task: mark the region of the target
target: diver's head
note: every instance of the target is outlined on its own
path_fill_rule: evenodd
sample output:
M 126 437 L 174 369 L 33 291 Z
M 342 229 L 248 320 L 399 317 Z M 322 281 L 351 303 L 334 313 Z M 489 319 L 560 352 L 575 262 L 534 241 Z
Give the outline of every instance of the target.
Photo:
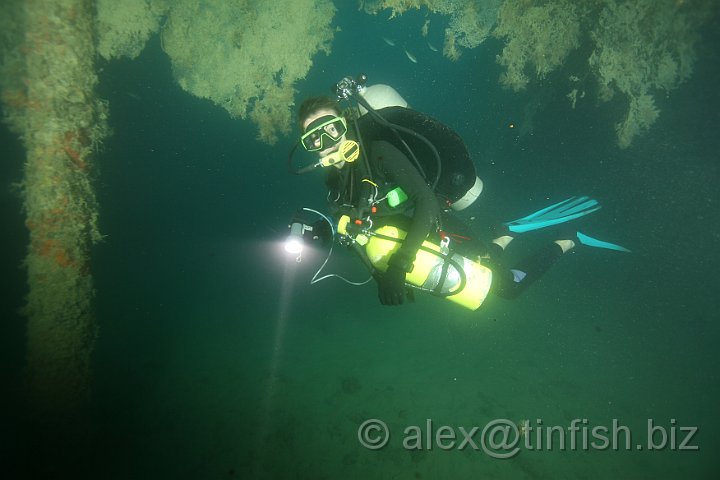
M 298 112 L 298 123 L 300 128 L 304 133 L 306 119 L 315 113 L 320 110 L 331 110 L 335 116 L 342 116 L 342 113 L 338 104 L 337 100 L 327 96 L 318 96 L 314 97 L 310 97 L 304 100 L 300 106 Z
M 298 118 L 300 127 L 302 131 L 301 143 L 307 151 L 316 152 L 322 157 L 336 152 L 346 137 L 347 129 L 347 123 L 340 110 L 336 101 L 328 97 L 313 97 L 304 101 L 299 110 Z M 340 162 L 334 166 L 340 168 L 345 162 Z

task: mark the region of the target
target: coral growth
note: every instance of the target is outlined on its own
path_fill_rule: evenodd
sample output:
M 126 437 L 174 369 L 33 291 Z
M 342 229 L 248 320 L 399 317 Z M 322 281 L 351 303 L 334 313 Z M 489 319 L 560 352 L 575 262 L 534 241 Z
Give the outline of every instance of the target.
M 98 36 L 97 45 L 98 53 L 106 59 L 124 57 L 135 58 L 140 54 L 151 35 L 159 31 L 161 19 L 167 7 L 164 1 L 134 0 L 97 0 L 97 26 Z
M 638 96 L 632 96 L 630 100 L 630 105 L 625 120 L 616 126 L 618 145 L 621 148 L 627 148 L 631 144 L 634 137 L 647 131 L 657 119 L 660 112 L 655 106 L 653 97 L 646 94 Z
M 516 91 L 526 88 L 529 81 L 529 71 L 532 70 L 539 79 L 545 78 L 549 73 L 560 66 L 571 51 L 579 46 L 580 28 L 580 18 L 578 10 L 574 3 L 568 0 L 560 0 L 545 2 L 536 2 L 532 0 L 506 0 L 500 11 L 498 23 L 493 35 L 505 39 L 506 44 L 496 61 L 506 69 L 500 80 L 502 84 Z
M 249 118 L 259 126 L 259 139 L 268 143 L 277 142 L 278 135 L 290 132 L 295 82 L 305 77 L 312 64 L 312 56 L 321 51 L 329 53 L 334 32 L 331 23 L 336 9 L 330 0 L 297 0 L 290 2 L 268 2 L 261 0 L 243 0 L 232 2 L 221 0 L 181 0 L 170 2 L 163 0 L 131 0 L 120 2 L 100 0 L 98 11 L 98 30 L 102 33 L 97 48 L 105 58 L 124 56 L 132 58 L 139 54 L 150 35 L 161 29 L 161 46 L 171 60 L 175 78 L 182 88 L 195 96 L 208 99 L 228 111 L 234 117 Z
M 33 406 L 46 410 L 74 408 L 86 401 L 90 385 L 90 358 L 96 333 L 92 308 L 94 290 L 89 268 L 90 248 L 100 237 L 97 224 L 98 210 L 91 176 L 95 151 L 107 133 L 107 104 L 96 97 L 95 89 L 98 81 L 94 68 L 96 53 L 94 42 L 94 8 L 92 3 L 81 0 L 45 1 L 24 1 L 3 2 L 0 15 L 3 26 L 11 18 L 14 24 L 0 34 L 1 96 L 5 119 L 20 136 L 27 150 L 22 191 L 30 244 L 25 262 L 29 287 L 25 312 L 27 316 L 27 382 Z
M 659 115 L 652 96 L 658 91 L 669 92 L 691 76 L 695 59 L 694 48 L 701 25 L 718 12 L 716 0 L 599 0 L 590 2 L 568 0 L 366 0 L 360 2 L 361 8 L 372 15 L 388 9 L 392 18 L 409 10 L 425 8 L 430 12 L 449 16 L 449 26 L 445 33 L 444 55 L 453 60 L 459 59 L 462 48 L 475 48 L 490 32 L 505 43 L 496 61 L 505 69 L 500 78 L 500 83 L 514 91 L 525 90 L 534 79 L 541 80 L 562 67 L 572 51 L 591 52 L 586 65 L 574 65 L 569 75 L 585 79 L 594 76 L 598 79 L 598 96 L 603 102 L 620 93 L 628 100 L 628 110 L 624 119 L 617 127 L 618 145 L 624 148 L 630 145 L 636 136 L 648 130 Z M 574 85 L 567 95 L 573 109 L 586 92 Z
M 23 50 L 25 50 L 23 25 L 25 24 L 25 12 L 22 1 L 17 0 L 0 2 L 0 100 L 2 104 L 3 120 L 13 132 L 20 135 L 25 131 L 25 111 L 27 107 L 34 108 L 38 105 L 29 105 L 27 96 L 26 86 L 23 82 L 25 75 L 26 65 Z
M 624 149 L 631 144 L 633 138 L 649 129 L 658 116 L 651 93 L 658 90 L 669 92 L 691 76 L 695 59 L 694 45 L 698 38 L 699 25 L 710 15 L 711 1 L 679 2 L 672 0 L 635 0 L 631 1 L 607 0 L 590 34 L 596 46 L 588 62 L 597 76 L 600 84 L 601 99 L 610 99 L 616 91 L 628 97 L 628 111 L 625 119 L 617 128 L 619 146 Z
M 370 14 L 377 14 L 384 10 L 389 10 L 391 19 L 411 9 L 419 9 L 426 8 L 429 12 L 450 16 L 449 24 L 445 31 L 445 39 L 442 53 L 451 60 L 457 60 L 462 55 L 459 47 L 472 49 L 481 44 L 489 35 L 496 22 L 498 13 L 502 0 L 378 0 L 361 2 L 361 9 Z M 427 35 L 427 22 L 422 28 L 423 35 Z
M 266 2 L 258 0 L 248 0 L 241 2 L 183 0 L 173 4 L 169 14 L 169 19 L 162 33 L 163 48 L 172 61 L 174 75 L 182 88 L 199 97 L 209 99 L 226 109 L 233 117 L 250 118 L 259 126 L 259 139 L 270 144 L 277 141 L 278 135 L 288 133 L 290 129 L 295 82 L 305 77 L 312 64 L 312 58 L 319 50 L 329 54 L 331 40 L 335 34 L 330 24 L 336 10 L 330 0 L 298 0 L 291 2 Z

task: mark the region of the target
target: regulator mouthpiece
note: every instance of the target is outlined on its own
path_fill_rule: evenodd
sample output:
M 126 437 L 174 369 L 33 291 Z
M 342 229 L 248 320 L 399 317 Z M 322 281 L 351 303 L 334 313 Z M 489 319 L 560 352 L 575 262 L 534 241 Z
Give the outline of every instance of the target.
M 359 156 L 360 151 L 359 144 L 352 140 L 345 140 L 340 146 L 338 150 L 320 159 L 320 164 L 324 167 L 331 166 L 341 162 L 346 162 L 350 163 L 355 161 Z

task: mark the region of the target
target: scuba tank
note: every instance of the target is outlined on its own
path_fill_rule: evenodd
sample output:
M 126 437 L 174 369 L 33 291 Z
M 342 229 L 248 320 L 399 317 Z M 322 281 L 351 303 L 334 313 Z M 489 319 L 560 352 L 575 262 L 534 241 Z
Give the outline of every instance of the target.
M 358 106 L 361 115 L 358 121 L 358 129 L 363 131 L 363 137 L 367 140 L 385 140 L 400 150 L 407 153 L 420 173 L 428 182 L 437 196 L 443 200 L 444 206 L 459 211 L 468 207 L 476 200 L 483 190 L 483 182 L 476 174 L 475 166 L 464 143 L 457 133 L 443 123 L 423 113 L 411 109 L 403 97 L 392 87 L 382 84 L 362 86 L 358 89 L 360 95 L 375 112 L 369 112 L 361 102 Z
M 354 120 L 356 133 L 363 129 L 363 135 L 368 141 L 381 140 L 386 141 L 405 153 L 445 208 L 461 211 L 474 203 L 483 190 L 483 182 L 476 174 L 475 166 L 462 140 L 454 131 L 442 123 L 422 113 L 412 110 L 402 96 L 390 86 L 381 84 L 365 86 L 368 77 L 362 74 L 356 79 L 344 77 L 334 87 L 338 100 L 355 100 L 357 107 L 346 109 L 348 118 Z M 338 158 L 330 162 L 318 162 L 299 169 L 293 165 L 293 153 L 302 142 L 298 141 L 288 153 L 288 169 L 293 174 L 309 173 L 319 167 L 326 167 L 337 163 Z M 363 140 L 359 135 L 358 143 L 347 149 L 357 152 L 353 159 L 362 157 L 367 172 L 372 172 L 364 152 Z M 440 145 L 441 154 L 435 144 Z
M 418 251 L 411 271 L 406 274 L 406 283 L 417 288 L 445 298 L 471 310 L 478 309 L 487 296 L 492 282 L 492 271 L 487 267 L 477 262 L 450 251 L 445 240 L 441 241 L 439 245 L 426 239 Z M 363 248 L 367 258 L 374 268 L 383 272 L 387 270 L 389 259 L 400 247 L 406 235 L 405 231 L 394 226 L 387 225 L 371 230 L 351 224 L 349 216 L 344 216 L 339 219 L 337 230 L 339 234 L 346 236 Z

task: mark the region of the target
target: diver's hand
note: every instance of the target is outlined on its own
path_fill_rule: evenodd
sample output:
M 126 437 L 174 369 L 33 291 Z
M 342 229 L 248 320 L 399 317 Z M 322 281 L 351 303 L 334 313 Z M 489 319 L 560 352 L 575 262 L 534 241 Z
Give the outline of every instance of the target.
M 313 240 L 316 240 L 321 242 L 323 246 L 327 245 L 333 238 L 333 231 L 331 226 L 324 218 L 315 222 L 311 225 L 312 237 Z
M 381 304 L 386 305 L 399 305 L 404 304 L 406 292 L 405 280 L 406 272 L 401 268 L 393 266 L 389 266 L 387 271 L 379 276 L 378 280 L 378 294 Z

